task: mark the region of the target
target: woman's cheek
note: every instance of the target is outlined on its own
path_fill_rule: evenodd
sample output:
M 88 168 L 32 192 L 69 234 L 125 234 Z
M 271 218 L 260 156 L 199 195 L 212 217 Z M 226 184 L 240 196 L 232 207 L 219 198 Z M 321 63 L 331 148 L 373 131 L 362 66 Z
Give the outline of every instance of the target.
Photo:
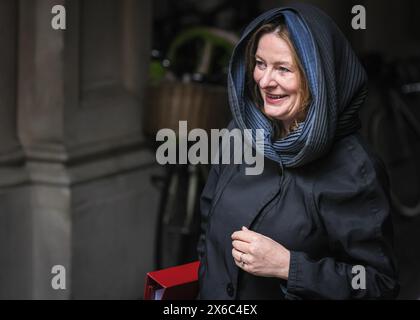
M 258 83 L 261 78 L 261 71 L 257 70 L 259 69 L 254 69 L 253 77 L 255 82 Z
M 281 82 L 283 87 L 288 91 L 290 92 L 294 92 L 298 90 L 299 88 L 299 82 L 296 76 L 294 75 L 292 75 L 288 77 L 283 77 Z
M 254 74 L 253 78 L 255 83 L 258 84 L 259 80 L 258 82 L 258 78 L 255 73 Z
M 299 87 L 299 80 L 297 76 L 293 75 L 293 76 L 290 82 L 291 82 L 291 89 L 295 91 L 298 91 Z

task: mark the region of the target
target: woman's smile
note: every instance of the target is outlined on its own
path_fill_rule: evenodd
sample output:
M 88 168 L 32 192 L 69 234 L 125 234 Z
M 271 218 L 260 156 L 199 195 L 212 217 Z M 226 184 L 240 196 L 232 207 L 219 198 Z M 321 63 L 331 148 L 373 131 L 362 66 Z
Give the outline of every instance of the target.
M 279 106 L 283 104 L 289 97 L 289 95 L 282 94 L 278 95 L 277 95 L 265 93 L 263 94 L 264 96 L 265 104 L 275 106 Z

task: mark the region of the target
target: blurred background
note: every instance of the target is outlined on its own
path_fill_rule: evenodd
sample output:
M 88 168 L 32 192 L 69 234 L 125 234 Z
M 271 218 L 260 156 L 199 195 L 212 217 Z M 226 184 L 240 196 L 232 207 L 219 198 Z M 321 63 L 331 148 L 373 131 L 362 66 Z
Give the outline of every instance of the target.
M 287 5 L 289 1 L 257 0 L 253 1 L 225 0 L 0 0 L 0 199 L 0 299 L 142 299 L 146 272 L 196 260 L 195 248 L 200 224 L 198 202 L 209 168 L 204 165 L 158 165 L 155 156 L 157 145 L 155 135 L 160 128 L 178 129 L 178 120 L 188 120 L 188 128 L 224 128 L 230 119 L 225 84 L 229 55 L 243 28 L 254 18 L 267 9 Z M 332 17 L 347 37 L 367 69 L 370 81 L 369 98 L 361 113 L 363 134 L 384 161 L 391 178 L 396 251 L 401 273 L 401 299 L 420 299 L 420 2 L 413 0 L 386 2 L 377 0 L 353 1 L 316 0 L 308 2 L 319 7 Z M 54 290 L 51 286 L 53 265 L 63 265 L 66 271 L 66 290 Z M 51 8 L 58 4 L 66 8 L 66 30 L 53 30 Z M 366 10 L 366 30 L 352 30 L 353 5 L 363 5 Z

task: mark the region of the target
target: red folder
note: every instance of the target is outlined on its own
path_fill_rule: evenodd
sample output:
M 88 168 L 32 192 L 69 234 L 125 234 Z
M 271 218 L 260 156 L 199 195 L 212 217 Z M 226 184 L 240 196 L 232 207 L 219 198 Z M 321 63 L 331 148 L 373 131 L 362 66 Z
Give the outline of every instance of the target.
M 144 300 L 191 300 L 196 299 L 198 292 L 198 275 L 199 261 L 194 262 L 147 273 L 144 291 Z

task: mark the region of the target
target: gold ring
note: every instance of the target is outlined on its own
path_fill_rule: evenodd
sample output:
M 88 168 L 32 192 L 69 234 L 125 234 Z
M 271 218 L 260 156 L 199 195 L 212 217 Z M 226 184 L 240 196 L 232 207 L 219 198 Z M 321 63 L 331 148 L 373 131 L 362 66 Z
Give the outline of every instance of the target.
M 244 254 L 243 252 L 240 257 L 240 262 L 242 266 L 242 267 L 246 264 L 244 260 L 243 261 L 242 257 Z

